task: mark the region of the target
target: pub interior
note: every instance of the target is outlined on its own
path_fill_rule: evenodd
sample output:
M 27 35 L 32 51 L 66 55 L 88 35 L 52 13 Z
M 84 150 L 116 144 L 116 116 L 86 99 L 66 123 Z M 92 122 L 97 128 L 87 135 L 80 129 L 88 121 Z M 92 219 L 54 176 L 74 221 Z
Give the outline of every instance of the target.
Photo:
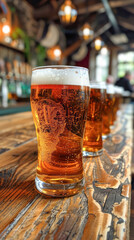
M 134 126 L 134 6 L 134 0 L 34 0 L 0 0 L 0 189 L 1 193 L 0 222 L 2 222 L 0 229 L 0 239 L 81 239 L 85 240 L 92 239 L 127 239 L 134 240 L 134 146 L 133 142 Z M 40 195 L 34 188 L 34 180 L 36 172 L 37 150 L 36 133 L 32 118 L 30 101 L 32 69 L 42 66 L 63 66 L 63 65 L 88 68 L 90 81 L 114 89 L 114 97 L 120 96 L 120 102 L 114 101 L 116 109 L 112 111 L 113 123 L 110 128 L 110 135 L 103 140 L 103 155 L 99 157 L 88 157 L 83 155 L 86 186 L 82 192 L 67 198 L 51 198 Z

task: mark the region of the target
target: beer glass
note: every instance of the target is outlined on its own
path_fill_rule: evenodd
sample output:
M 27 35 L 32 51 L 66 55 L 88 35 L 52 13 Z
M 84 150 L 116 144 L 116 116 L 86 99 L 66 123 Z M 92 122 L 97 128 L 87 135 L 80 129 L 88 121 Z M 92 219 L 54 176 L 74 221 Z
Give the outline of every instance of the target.
M 102 154 L 103 153 L 102 138 L 102 106 L 106 93 L 106 88 L 105 84 L 96 82 L 91 82 L 90 85 L 91 89 L 90 90 L 90 99 L 89 103 L 87 119 L 86 124 L 84 137 L 83 144 L 83 156 L 98 156 Z
M 106 92 L 106 96 L 105 100 L 103 104 L 102 119 L 102 124 L 103 122 L 102 127 L 103 139 L 104 139 L 111 136 L 111 131 L 110 126 L 112 126 L 113 122 L 113 116 L 112 118 L 113 112 L 113 106 L 115 101 L 114 90 L 114 86 L 110 84 L 107 87 Z
M 113 114 L 112 118 L 114 125 L 116 122 L 117 112 L 120 108 L 120 106 L 122 99 L 123 92 L 123 88 L 118 86 L 114 86 L 114 91 L 115 91 L 114 95 L 115 99 L 113 106 Z
M 82 154 L 83 136 L 84 129 L 88 106 L 89 100 L 89 80 L 88 69 L 79 67 L 63 66 L 47 66 L 33 69 L 32 73 L 31 88 L 31 107 L 36 130 L 38 145 L 38 164 L 36 173 L 35 184 L 38 191 L 44 194 L 57 197 L 62 197 L 72 195 L 78 193 L 82 188 L 84 183 L 83 176 Z

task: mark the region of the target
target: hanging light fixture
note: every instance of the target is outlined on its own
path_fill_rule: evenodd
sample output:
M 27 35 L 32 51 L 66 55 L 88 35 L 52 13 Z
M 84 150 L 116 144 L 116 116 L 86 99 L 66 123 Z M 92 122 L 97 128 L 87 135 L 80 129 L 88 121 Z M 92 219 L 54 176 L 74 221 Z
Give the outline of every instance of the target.
M 65 1 L 61 6 L 59 11 L 58 14 L 60 18 L 60 20 L 63 24 L 67 24 L 74 23 L 76 20 L 77 16 L 77 12 L 76 7 L 72 4 L 71 0 L 65 0 Z
M 108 55 L 109 52 L 107 46 L 103 46 L 101 49 L 101 51 L 100 51 L 102 55 Z
M 50 60 L 55 61 L 59 61 L 61 59 L 62 51 L 59 45 L 55 46 L 47 50 L 47 55 Z
M 2 25 L 1 23 L 2 30 L 2 34 L 6 36 L 10 34 L 11 30 L 11 28 L 6 18 L 2 18 L 1 21 Z
M 100 50 L 102 46 L 102 42 L 101 37 L 100 39 L 99 37 L 95 39 L 94 44 L 96 50 L 99 51 Z
M 80 36 L 86 41 L 87 41 L 92 37 L 94 32 L 93 31 L 91 27 L 88 23 L 85 23 L 81 29 L 80 32 Z
M 7 24 L 5 24 L 2 28 L 2 30 L 3 34 L 8 35 L 11 31 L 11 29 L 9 25 Z

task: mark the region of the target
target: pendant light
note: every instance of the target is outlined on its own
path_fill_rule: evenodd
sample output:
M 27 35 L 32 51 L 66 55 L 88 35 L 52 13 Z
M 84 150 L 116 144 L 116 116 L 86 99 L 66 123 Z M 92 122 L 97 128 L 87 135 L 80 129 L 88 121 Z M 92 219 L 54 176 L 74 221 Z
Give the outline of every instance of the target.
M 60 60 L 62 55 L 62 51 L 59 45 L 58 45 L 56 46 L 55 46 L 47 50 L 47 55 L 50 60 L 55 61 L 59 61 Z
M 101 49 L 102 45 L 102 41 L 100 37 L 99 37 L 95 39 L 94 44 L 96 50 L 99 51 Z
M 73 4 L 71 0 L 65 0 L 65 1 L 61 6 L 59 11 L 58 14 L 60 18 L 61 23 L 66 24 L 74 23 L 76 20 L 77 16 L 77 12 L 76 8 Z
M 5 36 L 9 35 L 11 31 L 11 28 L 6 18 L 2 18 L 1 21 L 1 26 L 2 34 Z
M 108 46 L 103 46 L 101 49 L 100 53 L 103 55 L 108 55 L 109 51 L 107 47 Z
M 85 23 L 81 29 L 80 32 L 80 36 L 86 41 L 87 41 L 91 38 L 92 38 L 94 32 L 93 31 L 91 27 L 88 23 Z

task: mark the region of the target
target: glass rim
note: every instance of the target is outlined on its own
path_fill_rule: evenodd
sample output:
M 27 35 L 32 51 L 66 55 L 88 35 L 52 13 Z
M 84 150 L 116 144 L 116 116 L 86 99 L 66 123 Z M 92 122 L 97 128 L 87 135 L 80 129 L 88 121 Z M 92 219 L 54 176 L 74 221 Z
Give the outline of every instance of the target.
M 62 70 L 63 68 L 63 70 L 68 69 L 75 69 L 73 70 L 77 69 L 81 69 L 82 71 L 82 69 L 88 71 L 89 73 L 89 69 L 85 67 L 74 66 L 68 65 L 47 65 L 49 66 L 44 66 L 34 67 L 32 70 L 32 72 L 36 70 L 49 69 L 58 69 Z
M 90 80 L 90 88 L 92 89 L 96 88 L 97 89 L 105 89 L 105 91 L 107 87 L 105 82 L 102 81 L 100 82 Z
M 101 83 L 106 84 L 106 82 L 104 81 L 100 81 L 92 80 L 91 78 L 90 83 L 95 84 L 103 84 Z

